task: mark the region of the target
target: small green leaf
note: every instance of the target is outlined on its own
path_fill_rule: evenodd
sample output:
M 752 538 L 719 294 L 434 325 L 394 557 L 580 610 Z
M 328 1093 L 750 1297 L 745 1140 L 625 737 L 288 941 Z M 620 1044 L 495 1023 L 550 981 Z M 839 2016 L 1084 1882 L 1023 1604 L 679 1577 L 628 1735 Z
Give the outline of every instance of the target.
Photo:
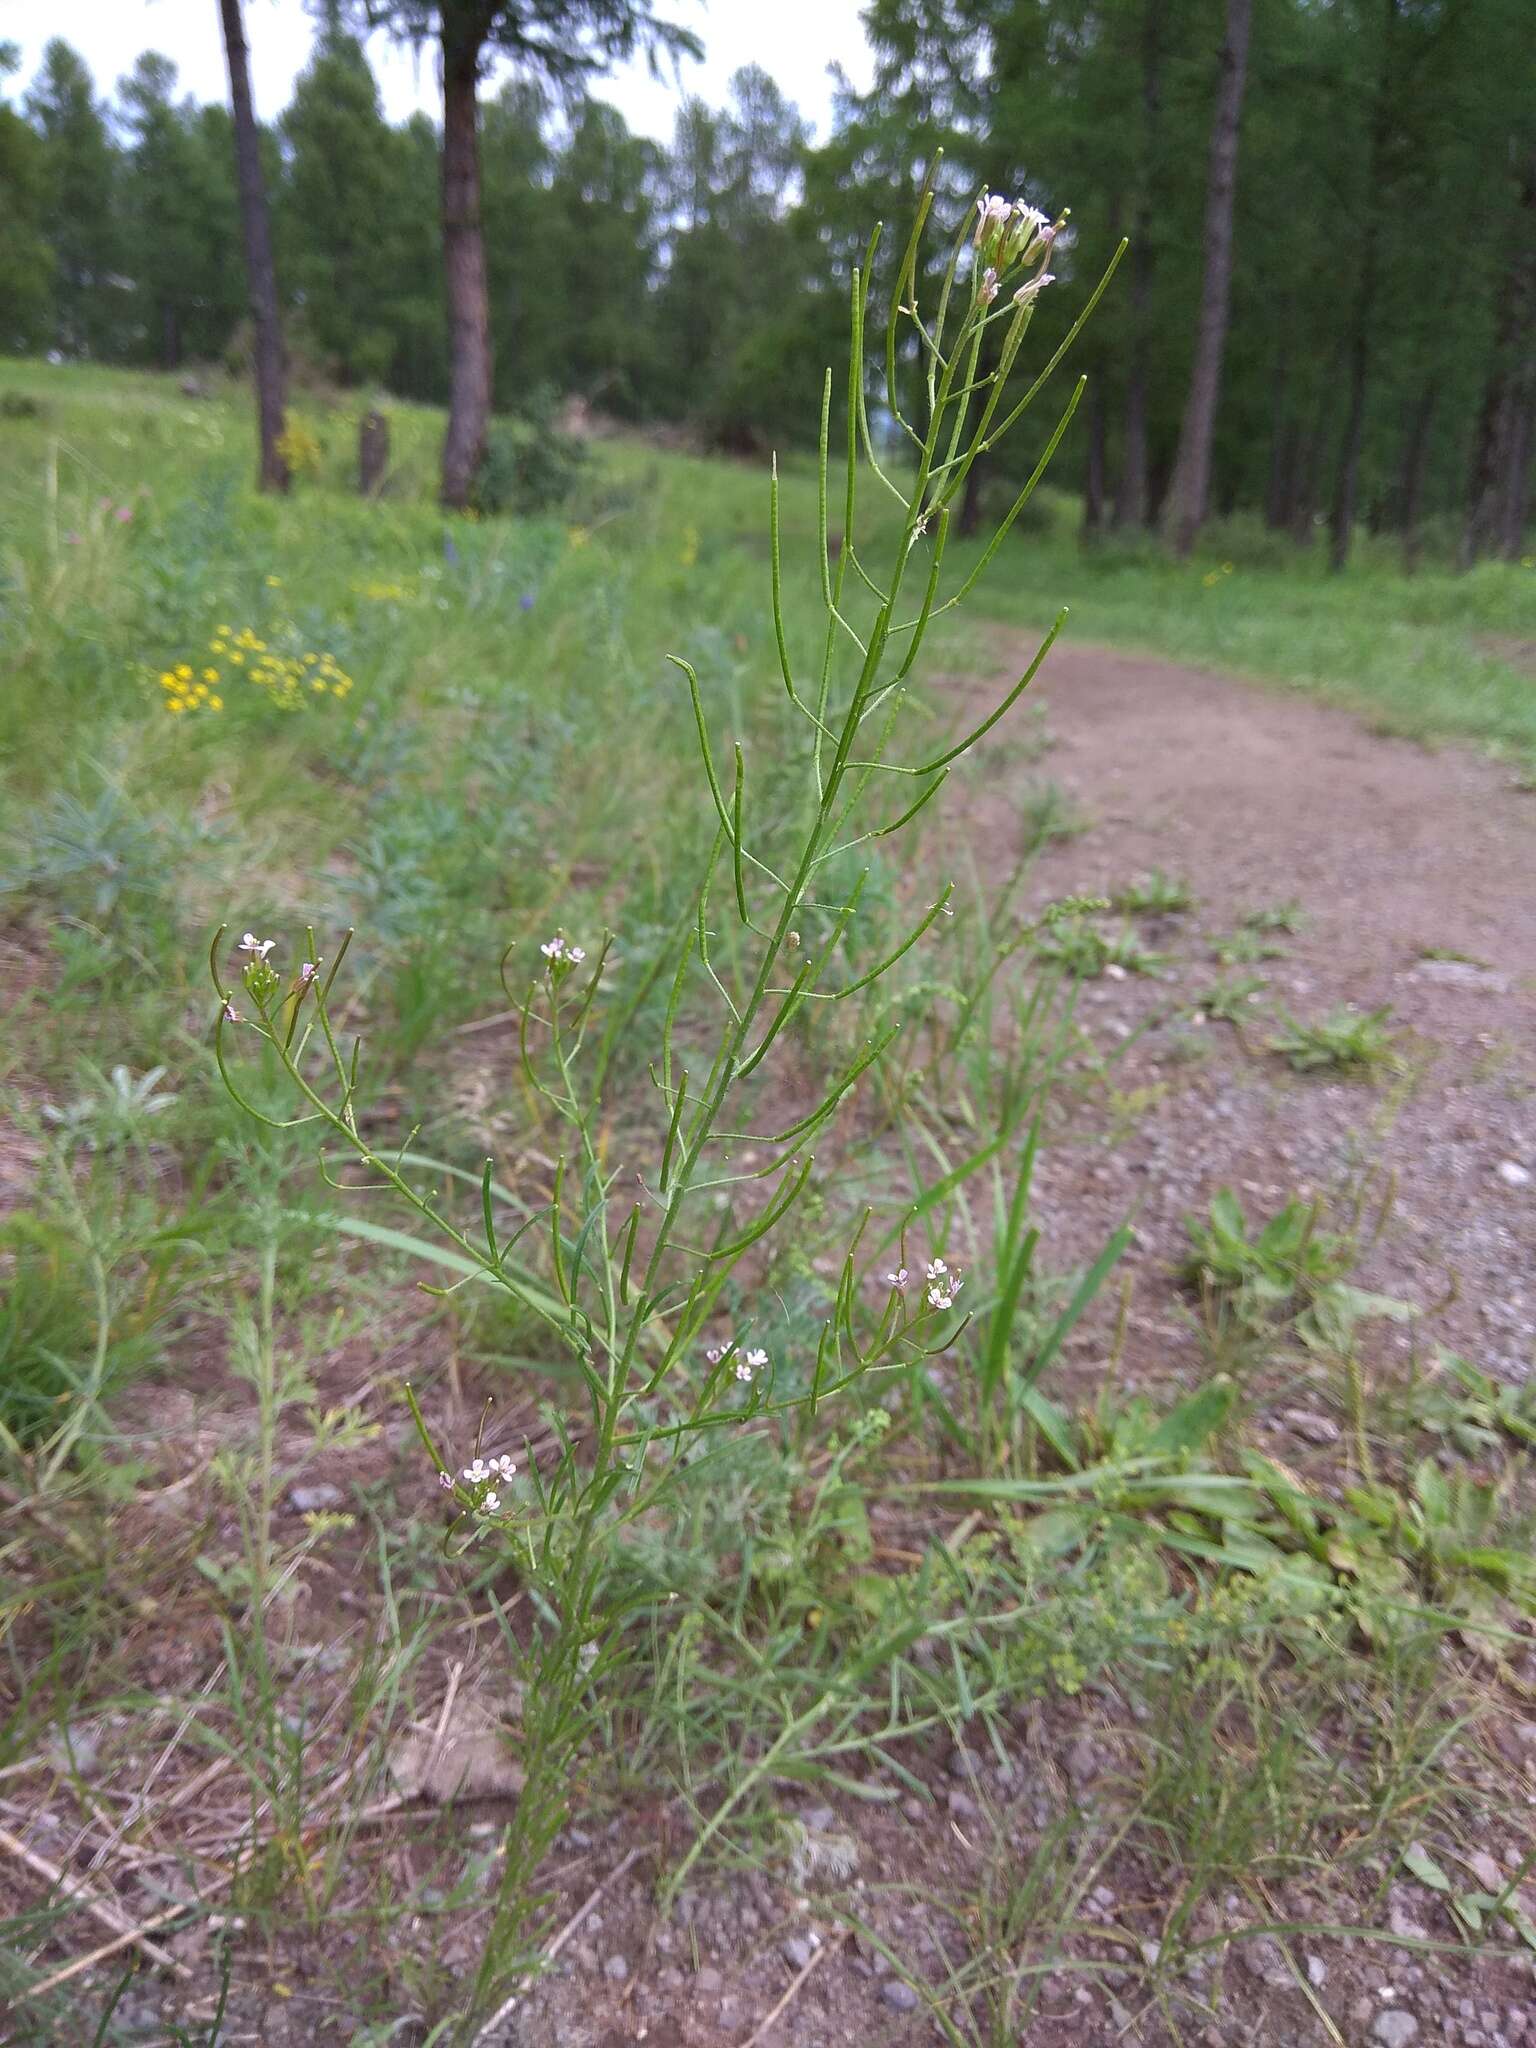
M 1164 1418 L 1149 1438 L 1146 1447 L 1151 1453 L 1172 1455 L 1196 1449 L 1205 1444 L 1222 1426 L 1230 1412 L 1235 1396 L 1235 1386 L 1229 1382 L 1215 1381 L 1203 1387 L 1178 1405 Z
M 1073 1440 L 1072 1424 L 1065 1411 L 1034 1386 L 1027 1385 L 1019 1390 L 1019 1405 L 1063 1463 L 1072 1471 L 1080 1467 L 1080 1458 Z
M 1449 1894 L 1452 1889 L 1451 1880 L 1443 1869 L 1422 1844 L 1415 1842 L 1406 1849 L 1402 1858 L 1403 1867 L 1422 1882 L 1438 1892 Z

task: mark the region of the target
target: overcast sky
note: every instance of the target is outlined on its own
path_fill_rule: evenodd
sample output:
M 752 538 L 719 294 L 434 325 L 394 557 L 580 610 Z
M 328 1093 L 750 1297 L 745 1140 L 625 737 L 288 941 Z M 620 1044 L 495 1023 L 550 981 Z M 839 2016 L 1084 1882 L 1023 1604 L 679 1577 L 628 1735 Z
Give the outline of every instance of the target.
M 829 63 L 840 62 L 861 87 L 869 82 L 868 52 L 858 14 L 865 0 L 683 0 L 664 1 L 659 11 L 693 29 L 706 44 L 705 61 L 684 66 L 682 84 L 652 81 L 641 64 L 601 82 L 597 90 L 620 107 L 633 128 L 662 140 L 670 136 L 675 107 L 684 91 L 720 104 L 733 70 L 753 62 L 767 70 L 824 136 L 830 117 Z M 0 38 L 20 45 L 23 65 L 7 94 L 14 98 L 31 78 L 48 38 L 62 36 L 82 53 L 103 93 L 109 92 L 144 49 L 159 49 L 178 65 L 181 87 L 201 100 L 223 99 L 227 92 L 216 0 L 0 0 Z M 281 113 L 311 48 L 313 26 L 302 0 L 245 0 L 257 113 L 268 120 Z M 388 113 L 396 120 L 419 108 L 438 113 L 437 84 L 430 54 L 420 60 L 376 37 L 370 51 Z

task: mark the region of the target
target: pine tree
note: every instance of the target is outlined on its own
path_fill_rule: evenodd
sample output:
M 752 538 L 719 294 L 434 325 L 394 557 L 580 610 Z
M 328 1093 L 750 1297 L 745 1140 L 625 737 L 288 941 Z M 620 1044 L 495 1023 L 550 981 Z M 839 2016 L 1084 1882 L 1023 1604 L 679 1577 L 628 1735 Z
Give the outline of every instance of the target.
M 47 193 L 43 146 L 37 134 L 17 112 L 0 99 L 0 191 L 6 198 L 0 209 L 0 346 L 23 353 L 41 344 L 51 316 L 54 256 L 46 237 Z M 14 43 L 0 43 L 0 82 L 17 68 L 19 60 Z
M 177 67 L 158 53 L 145 53 L 119 88 L 120 118 L 129 142 L 123 177 L 123 238 L 127 273 L 133 284 L 132 353 L 169 370 L 188 360 L 211 359 L 225 350 L 245 308 L 231 123 L 227 110 L 174 101 Z
M 376 82 L 362 44 L 344 28 L 333 7 L 279 125 L 288 158 L 277 208 L 278 240 L 287 286 L 302 309 L 303 342 L 344 385 L 385 379 L 397 351 L 401 301 L 420 291 L 423 280 L 412 274 L 409 160 L 401 135 L 384 118 Z
M 113 282 L 121 263 L 118 228 L 119 166 L 104 113 L 96 100 L 92 79 L 82 59 L 66 42 L 55 38 L 48 44 L 26 100 L 27 116 L 42 138 L 44 208 L 41 226 L 54 255 L 53 346 L 69 357 L 108 356 L 120 352 L 115 344 L 121 291 Z
M 478 92 L 481 74 L 499 55 L 513 61 L 522 75 L 567 89 L 635 53 L 699 54 L 694 37 L 655 18 L 648 0 L 356 0 L 367 25 L 385 27 L 418 47 L 432 41 L 438 46 L 443 94 L 441 185 L 443 252 L 449 327 L 449 417 L 443 445 L 441 499 L 449 508 L 465 507 L 483 454 L 493 397 L 493 354 L 481 205 Z

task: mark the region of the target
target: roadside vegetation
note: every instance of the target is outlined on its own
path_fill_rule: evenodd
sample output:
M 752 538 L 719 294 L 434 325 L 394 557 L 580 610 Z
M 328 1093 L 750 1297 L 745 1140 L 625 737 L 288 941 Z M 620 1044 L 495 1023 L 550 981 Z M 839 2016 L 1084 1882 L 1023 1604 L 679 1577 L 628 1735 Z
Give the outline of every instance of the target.
M 744 1926 L 799 1996 L 827 1949 L 861 1959 L 864 2026 L 999 2048 L 1080 2012 L 1149 2040 L 1199 2039 L 1256 1984 L 1326 2038 L 1374 2038 L 1372 1961 L 1518 1986 L 1535 1948 L 1522 1724 L 1532 1660 L 1532 1404 L 1357 1277 L 1393 1198 L 1367 1176 L 1256 1212 L 1229 1190 L 1195 1216 L 1163 1309 L 1199 1332 L 1200 1375 L 1126 1376 L 1128 1220 L 1064 1271 L 1041 1253 L 1036 1164 L 1135 1120 L 1081 995 L 1102 977 L 1157 979 L 1199 905 L 1176 875 L 1024 912 L 1030 858 L 1094 827 L 1041 775 L 1025 698 L 997 738 L 1024 751 L 1016 864 L 965 844 L 974 675 L 995 676 L 1027 625 L 1168 653 L 1336 697 L 1396 731 L 1535 757 L 1536 571 L 1516 563 L 1336 581 L 1217 523 L 1191 562 L 1078 546 L 1066 500 L 1033 498 L 962 612 L 925 619 L 941 497 L 964 479 L 943 408 L 888 492 L 799 458 L 784 468 L 774 547 L 767 471 L 616 441 L 553 451 L 539 508 L 447 521 L 432 505 L 439 419 L 398 406 L 383 495 L 352 493 L 357 407 L 318 403 L 290 419 L 291 499 L 255 498 L 246 409 L 142 376 L 1 366 L 0 1071 L 0 1798 L 6 2018 L 16 2040 L 469 2040 L 518 1998 L 560 2034 L 562 1996 L 623 2004 L 642 1942 L 690 1994 Z M 1290 1016 L 1263 979 L 1300 915 L 1277 874 L 1273 902 L 1219 944 L 1203 1011 L 1302 1087 L 1389 1085 L 1400 1055 L 1386 1015 Z M 909 678 L 872 630 L 900 573 L 927 638 Z M 582 1903 L 628 1874 L 602 1907 L 629 1944 L 581 1990 Z M 938 591 L 963 587 L 991 544 L 950 539 Z M 1407 1369 L 1380 1372 L 1376 1333 L 1413 1326 Z M 987 701 L 1008 701 L 1036 642 Z

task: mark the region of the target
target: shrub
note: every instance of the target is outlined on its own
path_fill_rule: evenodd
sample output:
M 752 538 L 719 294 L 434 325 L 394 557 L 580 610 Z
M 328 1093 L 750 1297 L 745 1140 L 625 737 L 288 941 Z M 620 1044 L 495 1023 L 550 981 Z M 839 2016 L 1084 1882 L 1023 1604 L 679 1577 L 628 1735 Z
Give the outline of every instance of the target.
M 523 418 L 498 423 L 491 431 L 474 487 L 473 502 L 478 511 L 492 515 L 508 513 L 526 518 L 559 512 L 570 503 L 583 477 L 588 455 L 583 442 L 559 429 L 556 395 L 545 388 L 534 395 Z

